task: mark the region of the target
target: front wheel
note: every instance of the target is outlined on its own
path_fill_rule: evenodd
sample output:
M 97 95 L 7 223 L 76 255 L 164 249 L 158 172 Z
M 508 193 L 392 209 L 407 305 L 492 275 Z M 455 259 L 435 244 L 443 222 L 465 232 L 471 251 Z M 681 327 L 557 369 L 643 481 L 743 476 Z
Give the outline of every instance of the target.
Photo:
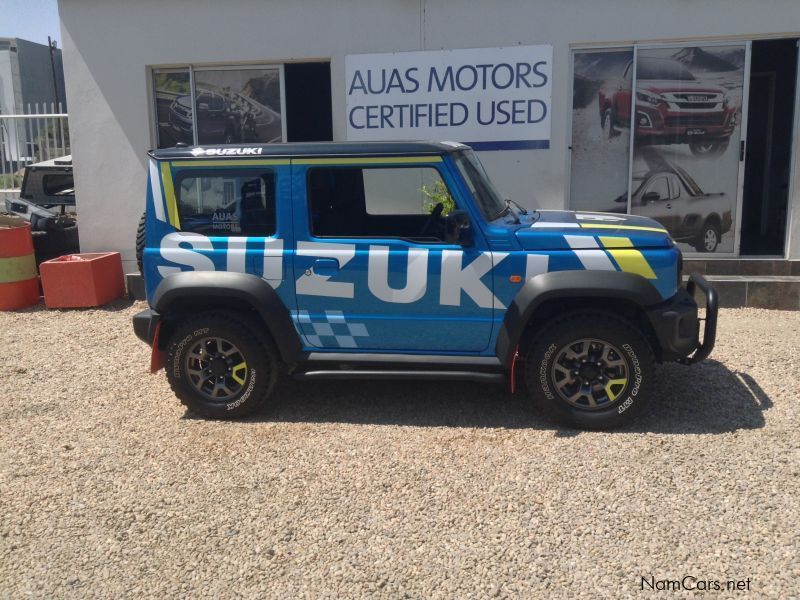
M 690 142 L 689 146 L 692 154 L 696 156 L 717 156 L 723 153 L 727 148 L 729 144 L 729 140 L 706 141 L 698 141 Z
M 561 422 L 582 429 L 607 429 L 622 426 L 632 421 L 646 406 L 654 373 L 654 359 L 651 347 L 642 334 L 628 321 L 609 313 L 572 313 L 555 320 L 533 338 L 526 355 L 525 376 L 529 393 L 542 409 Z
M 277 354 L 270 341 L 257 333 L 257 326 L 236 315 L 223 312 L 198 313 L 179 323 L 170 338 L 167 350 L 166 370 L 167 378 L 175 394 L 192 412 L 215 419 L 237 418 L 253 413 L 267 402 L 277 379 Z

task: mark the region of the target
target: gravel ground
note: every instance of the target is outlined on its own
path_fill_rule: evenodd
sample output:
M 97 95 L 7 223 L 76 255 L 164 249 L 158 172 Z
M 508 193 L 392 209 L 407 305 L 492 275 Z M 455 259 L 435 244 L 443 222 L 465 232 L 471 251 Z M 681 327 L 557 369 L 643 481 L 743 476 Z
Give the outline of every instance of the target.
M 163 596 L 252 597 L 636 597 L 655 593 L 641 590 L 641 578 L 749 579 L 753 597 L 796 597 L 800 580 L 800 434 L 797 403 L 800 366 L 800 313 L 747 309 L 723 310 L 713 359 L 689 369 L 676 364 L 660 367 L 653 409 L 634 428 L 610 433 L 583 433 L 558 427 L 497 386 L 468 384 L 281 383 L 277 402 L 269 412 L 245 422 L 208 422 L 186 413 L 167 386 L 163 373 L 148 375 L 148 350 L 132 333 L 130 318 L 143 304 L 118 303 L 103 310 L 55 312 L 40 307 L 17 313 L 0 313 L 0 499 L 0 595 L 7 597 Z

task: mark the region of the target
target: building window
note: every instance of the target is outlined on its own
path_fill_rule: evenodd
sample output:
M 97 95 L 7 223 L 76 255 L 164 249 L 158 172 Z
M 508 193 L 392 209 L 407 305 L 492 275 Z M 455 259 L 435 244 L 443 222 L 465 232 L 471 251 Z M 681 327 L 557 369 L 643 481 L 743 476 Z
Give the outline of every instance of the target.
M 178 173 L 174 178 L 181 230 L 195 232 L 212 236 L 270 236 L 276 233 L 275 178 L 274 172 L 261 169 L 241 169 L 237 170 L 194 170 Z
M 397 238 L 420 242 L 444 242 L 444 216 L 455 207 L 454 201 L 437 170 L 431 167 L 368 168 L 362 167 L 348 168 L 311 168 L 308 177 L 308 195 L 311 214 L 311 233 L 318 237 L 350 237 Z
M 286 140 L 283 104 L 283 66 L 221 67 L 188 67 L 153 70 L 153 82 L 158 148 L 171 147 L 178 143 L 195 144 L 255 143 L 281 142 Z

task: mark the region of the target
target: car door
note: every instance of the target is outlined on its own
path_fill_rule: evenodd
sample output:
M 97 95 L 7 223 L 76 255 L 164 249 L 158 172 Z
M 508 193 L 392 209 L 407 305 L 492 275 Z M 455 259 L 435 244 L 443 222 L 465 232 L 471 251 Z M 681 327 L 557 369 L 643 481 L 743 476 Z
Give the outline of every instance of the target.
M 627 66 L 623 76 L 619 81 L 617 88 L 614 94 L 614 104 L 615 120 L 617 124 L 628 127 L 630 123 L 631 101 L 632 77 L 633 66 L 631 61 Z
M 667 174 L 659 174 L 650 178 L 643 186 L 641 191 L 637 193 L 637 206 L 634 213 L 651 218 L 662 224 L 668 231 L 673 232 L 678 223 L 677 219 L 678 211 L 673 209 L 669 182 Z
M 423 157 L 347 158 L 292 160 L 296 248 L 294 270 L 297 311 L 294 318 L 308 348 L 329 351 L 387 351 L 421 353 L 478 352 L 487 348 L 491 335 L 494 298 L 491 279 L 492 255 L 478 230 L 470 247 L 445 242 L 440 228 L 441 219 L 431 215 L 431 209 L 441 202 L 443 214 L 463 204 L 451 190 L 457 189 L 440 156 Z

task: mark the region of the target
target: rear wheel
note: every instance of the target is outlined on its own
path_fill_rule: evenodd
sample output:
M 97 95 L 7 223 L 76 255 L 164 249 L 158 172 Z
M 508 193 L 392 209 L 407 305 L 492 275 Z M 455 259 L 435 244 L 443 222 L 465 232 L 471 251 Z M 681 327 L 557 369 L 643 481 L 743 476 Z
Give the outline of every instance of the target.
M 618 133 L 614 126 L 613 119 L 613 114 L 611 108 L 605 110 L 602 116 L 602 120 L 603 136 L 606 139 L 612 139 L 618 135 Z
M 525 372 L 527 386 L 530 394 L 543 410 L 561 422 L 581 429 L 604 429 L 618 427 L 629 423 L 645 408 L 654 372 L 654 358 L 649 344 L 642 334 L 628 321 L 608 313 L 571 313 L 554 321 L 533 338 L 526 355 Z
M 720 226 L 715 222 L 711 221 L 705 223 L 703 227 L 700 231 L 693 245 L 698 252 L 715 252 L 721 240 Z
M 276 383 L 278 358 L 271 341 L 258 335 L 256 324 L 231 313 L 209 312 L 195 315 L 179 324 L 172 335 L 167 350 L 166 373 L 172 389 L 184 405 L 197 414 L 216 419 L 238 418 L 253 413 L 266 403 Z

